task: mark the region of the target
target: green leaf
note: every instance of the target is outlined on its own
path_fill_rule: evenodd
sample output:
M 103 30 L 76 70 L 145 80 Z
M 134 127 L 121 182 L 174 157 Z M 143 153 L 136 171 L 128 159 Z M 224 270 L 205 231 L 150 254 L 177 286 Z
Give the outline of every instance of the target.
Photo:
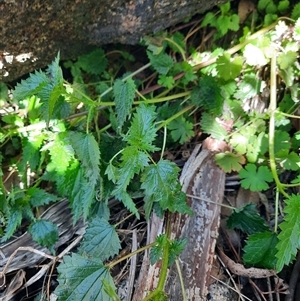
M 217 38 L 219 38 L 223 36 L 228 32 L 230 24 L 230 17 L 228 16 L 222 15 L 217 18 L 217 27 L 218 31 L 216 35 Z
M 235 94 L 234 96 L 237 98 L 242 100 L 251 98 L 259 94 L 260 93 L 262 81 L 258 79 L 254 73 L 250 73 L 252 74 L 246 74 L 242 80 L 238 88 L 238 90 Z
M 24 172 L 28 163 L 32 170 L 36 170 L 40 160 L 40 151 L 39 151 L 45 138 L 43 134 L 39 132 L 40 133 L 27 137 L 29 138 L 24 138 L 22 142 L 23 148 L 23 152 L 21 161 L 19 165 L 19 171 Z
M 18 227 L 21 225 L 22 217 L 22 210 L 19 208 L 14 207 L 10 209 L 9 219 L 8 217 L 7 222 L 5 230 L 5 235 L 2 237 L 1 242 L 5 242 L 7 240 L 13 235 L 17 228 Z
M 136 89 L 134 81 L 130 78 L 125 81 L 125 82 L 119 79 L 115 80 L 113 88 L 113 91 L 115 100 L 117 117 L 118 125 L 120 131 L 127 117 L 130 113 L 132 108 L 133 101 L 135 96 L 135 89 Z
M 146 200 L 151 202 L 155 201 L 158 202 L 163 210 L 168 210 L 172 212 L 177 211 L 181 213 L 191 213 L 191 209 L 187 206 L 186 201 L 185 195 L 181 192 L 181 187 L 178 180 L 178 175 L 179 169 L 174 163 L 167 160 L 160 160 L 156 165 L 152 164 L 145 168 L 141 178 L 142 183 L 141 187 L 145 192 Z M 150 208 L 153 204 L 147 204 Z
M 31 206 L 36 207 L 38 207 L 49 204 L 51 202 L 57 201 L 59 199 L 58 197 L 43 190 L 39 188 L 35 187 L 32 187 L 27 190 L 27 194 L 30 198 L 30 202 Z
M 202 22 L 200 26 L 200 28 L 204 27 L 208 25 L 211 25 L 212 27 L 216 27 L 217 22 L 216 24 L 217 19 L 215 15 L 215 14 L 211 13 L 213 12 L 210 12 L 206 13 Z
M 299 210 L 300 196 L 292 194 L 289 198 L 285 200 L 286 205 L 284 209 L 285 216 L 283 221 L 280 225 L 281 232 L 278 236 L 277 252 L 276 255 L 277 259 L 277 263 L 276 268 L 278 272 L 281 271 L 284 265 L 288 265 L 295 257 L 300 246 L 300 219 Z
M 282 166 L 287 170 L 291 170 L 295 171 L 299 170 L 300 163 L 300 159 L 299 155 L 294 152 L 289 152 L 289 150 L 284 150 L 277 153 L 276 152 L 276 157 L 277 161 L 279 158 L 280 162 L 281 166 Z
M 281 0 L 280 2 L 279 0 L 278 6 L 278 8 L 277 6 L 279 12 L 283 13 L 289 8 L 290 2 L 291 1 L 285 0 Z
M 266 166 L 260 166 L 257 170 L 257 168 L 254 164 L 250 163 L 246 165 L 244 169 L 240 170 L 239 174 L 242 180 L 241 179 L 241 184 L 243 188 L 248 189 L 248 188 L 252 191 L 262 191 L 268 189 L 269 185 L 268 186 L 267 182 L 272 182 L 273 180 L 272 174 L 268 167 Z
M 83 242 L 82 242 L 79 250 L 81 254 L 85 254 L 90 257 L 94 258 L 98 258 L 102 261 L 107 260 L 117 254 L 121 248 L 120 242 L 117 234 L 115 228 L 108 223 L 104 218 L 95 217 L 90 221 L 85 233 Z
M 291 17 L 292 19 L 297 20 L 300 16 L 300 3 L 299 3 L 295 4 L 295 5 L 292 12 Z
M 98 75 L 102 74 L 105 69 L 106 69 L 108 61 L 107 60 L 105 56 L 105 52 L 100 48 L 96 50 L 95 50 L 84 55 L 78 57 L 76 64 L 78 66 L 85 71 L 92 74 Z
M 172 77 L 174 76 L 168 76 L 164 74 L 160 74 L 159 77 L 159 78 L 157 83 L 162 86 L 167 88 L 170 89 L 174 86 L 175 82 L 174 78 Z
M 262 267 L 268 269 L 273 269 L 276 265 L 276 261 L 277 261 L 275 256 L 276 252 L 276 245 L 278 241 L 277 234 L 269 231 L 253 234 L 248 237 L 246 246 L 242 249 L 244 250 L 243 260 L 246 264 L 258 267 Z
M 76 222 L 83 213 L 85 219 L 89 216 L 89 212 L 93 201 L 94 200 L 95 188 L 84 176 L 84 172 L 78 161 L 74 160 L 66 171 L 61 178 L 56 178 L 58 189 L 61 195 L 67 196 L 70 200 L 73 216 L 74 222 Z
M 151 265 L 153 265 L 161 259 L 163 254 L 163 250 L 166 246 L 169 243 L 165 234 L 160 234 L 156 239 L 156 244 L 155 246 L 151 248 L 150 255 L 150 261 Z
M 48 149 L 51 157 L 51 163 L 55 166 L 55 170 L 60 174 L 62 174 L 66 171 L 68 167 L 70 162 L 74 156 L 74 151 L 72 147 L 68 138 L 65 133 L 60 133 L 55 136 L 55 140 L 44 146 L 42 150 Z
M 59 284 L 55 291 L 55 293 L 60 301 L 115 301 L 107 293 L 104 287 L 104 282 L 115 290 L 116 290 L 113 280 L 109 272 L 109 269 L 104 266 L 103 263 L 95 260 L 88 260 L 77 254 L 72 253 L 72 256 L 64 256 L 63 263 L 58 266 L 59 277 L 58 278 Z
M 216 62 L 217 64 L 217 70 L 220 77 L 226 81 L 231 80 L 229 79 L 234 79 L 239 75 L 241 71 L 243 66 L 243 62 L 242 58 L 238 56 L 238 57 L 231 58 L 230 54 L 228 53 L 224 53 L 223 55 L 218 58 Z
M 216 121 L 215 117 L 214 117 L 207 113 L 203 113 L 202 116 L 200 124 L 203 132 L 208 134 L 212 136 L 211 137 L 221 141 L 225 139 L 227 135 L 227 133 L 225 129 Z
M 157 55 L 153 55 L 151 52 L 147 51 L 147 55 L 153 68 L 160 74 L 167 74 L 172 67 L 173 67 L 174 63 L 173 59 L 168 55 L 165 53 L 160 53 Z
M 187 243 L 187 238 L 183 238 L 181 239 L 177 239 L 172 241 L 169 248 L 169 258 L 168 265 L 171 266 L 179 255 L 180 255 L 185 248 Z
M 148 166 L 149 159 L 148 155 L 134 146 L 128 146 L 123 150 L 122 155 L 122 162 L 121 167 L 118 171 L 118 181 L 117 181 L 115 190 L 113 192 L 114 195 L 119 193 L 119 192 L 123 190 L 125 191 L 130 181 L 134 176 L 136 174 L 138 174 L 143 170 L 145 166 Z
M 238 15 L 237 14 L 233 14 L 231 17 L 229 25 L 229 29 L 236 32 L 237 31 L 240 29 L 239 22 L 240 24 L 240 19 Z
M 236 209 L 233 210 L 233 212 L 229 218 L 228 217 L 227 224 L 228 228 L 233 229 L 238 229 L 249 234 L 253 234 L 259 232 L 263 232 L 268 230 L 268 228 L 265 224 L 265 223 L 264 219 L 260 217 L 254 204 L 250 203 L 249 203 L 244 206 L 240 208 Z
M 75 152 L 82 164 L 86 178 L 89 180 L 91 186 L 95 185 L 100 178 L 100 170 L 99 166 L 100 162 L 100 153 L 99 146 L 92 134 L 88 134 L 77 132 L 70 132 L 68 133 L 71 143 L 72 147 L 74 148 Z
M 194 133 L 193 128 L 193 124 L 185 119 L 182 115 L 174 120 L 171 121 L 167 126 L 170 131 L 171 129 L 171 135 L 174 141 L 179 141 L 180 145 L 188 141 L 193 137 Z
M 124 205 L 131 213 L 135 214 L 138 219 L 140 218 L 140 216 L 135 204 L 131 197 L 127 192 L 123 190 L 116 191 L 115 198 L 121 201 Z
M 243 164 L 245 164 L 245 158 L 239 154 L 235 154 L 230 152 L 226 152 L 224 153 L 220 153 L 215 155 L 215 159 L 217 164 L 225 171 L 223 172 L 229 173 L 233 171 L 240 171 L 242 167 Z
M 288 133 L 280 130 L 276 130 L 275 132 L 274 145 L 274 152 L 275 154 L 283 150 L 289 150 L 291 146 L 290 137 Z
M 191 100 L 194 105 L 198 107 L 202 107 L 206 111 L 216 116 L 221 114 L 223 109 L 223 104 L 224 100 L 221 94 L 221 90 L 219 85 L 216 81 L 214 77 L 210 76 L 202 76 L 199 81 L 199 83 L 192 91 L 191 96 Z
M 265 10 L 267 6 L 270 2 L 270 0 L 259 0 L 258 5 L 258 10 L 263 11 L 261 10 Z
M 146 106 L 145 104 L 141 104 L 137 109 L 133 117 L 133 120 L 127 135 L 124 137 L 124 141 L 128 142 L 132 146 L 134 146 L 142 150 L 149 151 L 155 151 L 159 149 L 151 144 L 155 141 L 156 135 L 157 130 L 154 122 L 156 118 L 155 106 Z
M 49 221 L 40 219 L 42 220 L 37 220 L 37 221 L 30 225 L 28 231 L 31 235 L 34 241 L 38 243 L 42 246 L 52 247 L 57 241 L 58 239 L 58 226 Z
M 297 59 L 297 53 L 292 51 L 288 51 L 287 53 L 280 53 L 278 57 L 277 58 L 277 62 L 279 63 L 279 67 L 284 70 L 293 65 Z

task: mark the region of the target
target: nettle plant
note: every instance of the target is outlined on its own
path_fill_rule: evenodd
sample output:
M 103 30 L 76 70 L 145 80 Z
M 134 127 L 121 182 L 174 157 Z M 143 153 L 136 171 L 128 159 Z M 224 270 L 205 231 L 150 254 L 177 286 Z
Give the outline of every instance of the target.
M 264 191 L 274 183 L 277 191 L 275 225 L 271 232 L 252 204 L 234 211 L 227 224 L 249 234 L 244 257 L 245 263 L 280 270 L 293 260 L 299 247 L 299 215 L 297 210 L 300 199 L 299 194 L 289 194 L 290 188 L 300 186 L 299 165 L 300 130 L 294 127 L 291 121 L 297 118 L 299 81 L 300 20 L 288 25 L 282 20 L 251 34 L 245 34 L 238 45 L 226 50 L 217 48 L 211 52 L 200 53 L 193 49 L 188 55 L 185 37 L 178 32 L 172 35 L 165 32 L 144 39 L 149 63 L 137 70 L 116 78 L 126 64 L 132 64 L 135 57 L 124 51 L 106 53 L 100 48 L 73 61 L 66 62 L 65 67 L 70 69 L 74 83 L 64 81 L 58 55 L 45 71 L 36 71 L 16 85 L 10 98 L 2 92 L 1 131 L 3 174 L 10 154 L 9 166 L 18 174 L 21 184 L 8 186 L 1 180 L 0 210 L 2 243 L 10 239 L 25 217 L 30 223 L 28 230 L 37 242 L 52 249 L 58 237 L 57 226 L 40 218 L 39 208 L 67 197 L 73 212 L 74 224 L 82 216 L 88 223 L 84 238 L 77 252 L 64 257 L 63 263 L 58 266 L 58 286 L 55 291 L 60 300 L 69 300 L 80 293 L 82 300 L 104 300 L 118 300 L 110 270 L 121 259 L 105 263 L 119 253 L 121 247 L 115 226 L 109 223 L 110 213 L 107 201 L 112 197 L 122 202 L 129 212 L 139 218 L 142 211 L 148 219 L 153 209 L 160 215 L 177 212 L 192 214 L 178 180 L 179 167 L 163 157 L 166 143 L 187 143 L 200 128 L 203 133 L 227 142 L 231 151 L 216 154 L 216 161 L 225 172 L 239 172 L 242 187 L 255 191 Z M 185 240 L 170 240 L 167 232 L 150 245 L 139 249 L 136 253 L 152 247 L 151 262 L 162 259 L 161 269 L 165 272 L 185 246 Z M 147 296 L 145 300 L 161 298 L 166 273 L 161 273 L 158 288 Z M 280 193 L 285 199 L 285 216 L 278 232 L 278 205 Z M 146 69 L 156 71 L 148 78 L 157 79 L 157 84 L 150 86 L 137 76 Z M 280 174 L 291 170 L 293 179 L 291 184 L 280 183 Z M 143 209 L 136 207 L 135 194 L 143 195 Z M 190 114 L 196 111 L 201 120 L 196 124 Z M 120 61 L 110 64 L 109 57 L 117 54 Z M 230 18 L 228 7 L 223 7 L 221 15 Z M 134 254 L 128 254 L 123 260 Z

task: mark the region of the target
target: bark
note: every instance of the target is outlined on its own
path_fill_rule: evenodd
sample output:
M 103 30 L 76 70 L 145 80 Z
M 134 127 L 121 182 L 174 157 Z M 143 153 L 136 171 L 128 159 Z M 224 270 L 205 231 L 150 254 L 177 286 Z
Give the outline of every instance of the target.
M 57 0 L 53 1 L 35 0 L 0 0 L 0 81 L 11 81 L 26 73 L 50 64 L 60 49 L 62 59 L 74 58 L 88 51 L 92 47 L 112 43 L 137 44 L 142 36 L 162 30 L 198 13 L 207 11 L 215 5 L 226 1 L 208 0 L 108 0 Z

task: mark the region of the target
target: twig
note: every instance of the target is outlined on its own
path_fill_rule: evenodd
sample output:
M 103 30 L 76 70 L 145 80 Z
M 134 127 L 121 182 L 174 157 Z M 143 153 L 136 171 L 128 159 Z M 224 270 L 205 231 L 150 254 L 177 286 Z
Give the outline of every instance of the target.
M 299 276 L 300 270 L 300 253 L 298 253 L 297 258 L 297 259 L 293 268 L 293 271 L 292 271 L 289 283 L 289 291 L 290 293 L 285 297 L 285 301 L 293 301 L 294 299 L 296 288 Z
M 137 256 L 136 253 L 133 257 L 132 255 L 131 261 L 129 275 L 128 285 L 127 296 L 126 301 L 131 301 L 131 297 L 132 295 L 135 277 L 136 268 L 137 262 Z M 137 249 L 137 231 L 135 228 L 132 232 L 132 252 L 136 251 Z

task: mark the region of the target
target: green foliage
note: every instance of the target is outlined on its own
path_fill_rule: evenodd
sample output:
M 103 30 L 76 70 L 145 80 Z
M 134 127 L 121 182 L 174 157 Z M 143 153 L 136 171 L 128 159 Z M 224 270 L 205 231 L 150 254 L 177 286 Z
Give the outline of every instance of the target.
M 250 203 L 242 207 L 234 210 L 230 217 L 228 218 L 227 225 L 230 229 L 238 229 L 249 234 L 253 234 L 257 232 L 262 232 L 268 230 L 268 228 L 265 224 L 264 219 L 260 217 L 254 204 Z
M 206 111 L 216 116 L 220 115 L 222 111 L 223 103 L 223 98 L 221 94 L 221 90 L 219 85 L 213 76 L 204 76 L 201 77 L 197 86 L 193 90 L 191 94 L 191 100 L 194 105 L 202 108 Z
M 268 168 L 267 166 L 260 166 L 258 169 L 254 164 L 250 163 L 245 166 L 245 169 L 240 170 L 239 174 L 241 178 L 241 183 L 242 187 L 248 189 L 248 188 L 252 191 L 260 191 L 265 190 L 269 187 L 267 183 L 273 181 L 273 178 L 271 172 Z
M 168 124 L 168 129 L 171 130 L 171 135 L 174 141 L 178 141 L 182 144 L 190 140 L 191 138 L 194 134 L 193 128 L 193 124 L 185 119 L 183 116 L 180 117 L 172 121 Z
M 30 225 L 28 232 L 31 234 L 33 239 L 38 243 L 43 246 L 46 246 L 51 248 L 57 242 L 58 238 L 58 229 L 57 225 L 56 225 L 51 222 L 44 220 L 40 219 L 42 220 L 38 220 Z
M 116 232 L 114 227 L 110 225 L 107 221 L 102 218 L 96 217 L 90 221 L 88 227 L 86 231 L 84 240 L 81 244 L 79 251 L 81 254 L 85 254 L 93 258 L 98 258 L 102 261 L 108 260 L 111 257 L 117 254 L 121 248 L 118 236 Z
M 59 284 L 55 291 L 55 293 L 61 301 L 74 300 L 88 301 L 93 300 L 97 301 L 108 300 L 106 301 L 113 300 L 104 288 L 104 282 L 106 287 L 111 287 L 114 292 L 116 289 L 108 268 L 105 267 L 101 261 L 95 259 L 91 260 L 85 258 L 77 254 L 74 253 L 70 256 L 65 256 L 62 264 L 58 268 L 59 276 L 58 278 Z
M 276 252 L 277 262 L 276 267 L 277 271 L 281 271 L 284 265 L 288 265 L 295 257 L 300 246 L 300 242 L 299 237 L 300 230 L 299 226 L 300 224 L 299 205 L 300 199 L 299 195 L 290 195 L 288 199 L 285 200 L 286 206 L 283 211 L 286 213 L 284 220 L 280 225 L 281 231 L 278 236 L 279 243 L 277 245 L 277 254 Z
M 252 203 L 234 211 L 227 222 L 229 226 L 249 234 L 243 259 L 246 264 L 271 268 L 276 267 L 278 271 L 293 260 L 299 247 L 297 206 L 299 196 L 287 196 L 286 184 L 280 182 L 280 174 L 288 170 L 293 171 L 295 185 L 299 185 L 299 159 L 300 136 L 291 120 L 299 105 L 299 61 L 300 19 L 292 26 L 281 21 L 267 31 L 263 28 L 248 40 L 248 36 L 259 20 L 268 25 L 281 14 L 286 14 L 290 9 L 288 0 L 276 1 L 260 0 L 258 4 L 259 16 L 252 19 L 253 24 L 243 25 L 244 37 L 226 36 L 218 46 L 214 44 L 211 52 L 200 51 L 186 42 L 188 38 L 179 33 L 162 32 L 152 37 L 146 37 L 143 42 L 147 47 L 145 58 L 150 63 L 137 70 L 131 70 L 133 55 L 123 50 L 118 50 L 108 55 L 100 48 L 64 64 L 70 70 L 74 80 L 73 84 L 64 82 L 58 56 L 45 71 L 36 71 L 16 86 L 9 98 L 9 89 L 0 84 L 1 126 L 0 135 L 0 158 L 2 163 L 13 168 L 22 183 L 13 183 L 6 188 L 2 169 L 0 204 L 0 233 L 2 243 L 10 238 L 25 219 L 29 222 L 28 230 L 36 242 L 52 249 L 58 238 L 57 226 L 35 215 L 40 206 L 48 206 L 64 197 L 69 199 L 74 224 L 82 216 L 88 226 L 77 255 L 65 256 L 64 261 L 58 268 L 59 287 L 55 290 L 60 300 L 118 300 L 110 271 L 114 264 L 109 262 L 119 251 L 121 247 L 116 227 L 111 225 L 108 198 L 117 199 L 138 218 L 144 215 L 149 220 L 153 208 L 160 215 L 175 213 L 192 214 L 178 179 L 180 169 L 174 162 L 164 159 L 167 153 L 158 153 L 168 148 L 168 152 L 179 145 L 209 136 L 226 143 L 231 151 L 215 155 L 216 163 L 227 173 L 239 171 L 242 187 L 255 191 L 269 189 L 269 183 L 274 183 L 278 191 L 285 195 L 286 202 L 284 222 L 280 224 L 280 235 L 270 232 Z M 216 12 L 207 12 L 200 27 L 209 26 L 217 29 L 213 42 L 242 26 L 230 3 L 220 5 Z M 171 240 L 166 233 L 157 238 L 150 254 L 151 263 L 161 260 L 162 269 L 172 264 L 185 247 L 186 239 Z M 270 62 L 275 54 L 277 79 L 281 86 L 274 92 L 270 83 Z M 236 44 L 238 39 L 243 42 L 230 49 L 225 49 L 226 40 Z M 166 299 L 164 292 L 159 287 L 154 298 Z M 296 18 L 300 5 L 293 7 L 292 16 Z M 150 67 L 144 76 L 140 76 L 145 67 Z M 115 58 L 108 63 L 111 54 Z M 280 103 L 274 105 L 274 99 Z M 264 104 L 260 109 L 257 104 Z
M 134 81 L 130 78 L 124 82 L 119 79 L 116 80 L 114 84 L 114 88 L 113 90 L 115 99 L 118 124 L 119 129 L 121 129 L 127 117 L 130 113 L 135 94 L 135 86 Z
M 226 153 L 222 153 L 216 154 L 215 158 L 216 162 L 225 172 L 229 173 L 233 171 L 240 171 L 242 168 L 242 164 L 246 163 L 245 162 L 245 158 L 243 156 L 234 154 L 230 152 L 224 152 Z
M 236 14 L 232 14 L 231 12 L 231 8 L 230 1 L 226 3 L 219 6 L 221 14 L 220 16 L 217 16 L 210 12 L 206 14 L 201 24 L 201 28 L 202 27 L 209 25 L 212 27 L 216 28 L 218 33 L 214 35 L 214 39 L 218 39 L 222 37 L 230 30 L 234 31 L 238 31 L 239 29 L 239 16 Z
M 277 234 L 267 231 L 266 232 L 262 232 L 250 235 L 247 241 L 247 245 L 243 249 L 244 252 L 243 259 L 246 264 L 264 268 L 273 269 L 276 265 L 276 259 L 275 255 L 276 253 L 276 246 L 278 242 Z

